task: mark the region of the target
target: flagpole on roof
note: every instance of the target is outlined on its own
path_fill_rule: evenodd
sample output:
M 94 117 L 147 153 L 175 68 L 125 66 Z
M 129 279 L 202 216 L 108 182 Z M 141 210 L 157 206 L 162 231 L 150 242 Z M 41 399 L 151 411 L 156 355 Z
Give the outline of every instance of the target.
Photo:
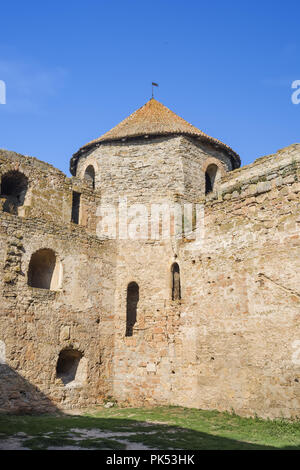
M 152 82 L 152 98 L 154 98 L 154 91 L 153 87 L 156 86 L 157 87 L 160 85 L 156 84 L 158 83 Z

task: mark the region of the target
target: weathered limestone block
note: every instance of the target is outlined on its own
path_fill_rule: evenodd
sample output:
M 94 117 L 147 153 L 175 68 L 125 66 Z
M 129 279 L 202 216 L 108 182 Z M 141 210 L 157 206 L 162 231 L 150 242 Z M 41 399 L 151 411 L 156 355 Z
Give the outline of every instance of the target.
M 65 341 L 70 339 L 70 326 L 63 326 L 62 328 L 61 326 L 60 335 L 60 341 Z

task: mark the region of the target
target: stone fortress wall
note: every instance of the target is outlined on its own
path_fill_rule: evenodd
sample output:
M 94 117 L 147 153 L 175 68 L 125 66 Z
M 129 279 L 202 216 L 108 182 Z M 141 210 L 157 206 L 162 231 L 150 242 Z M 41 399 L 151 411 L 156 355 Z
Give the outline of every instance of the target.
M 108 241 L 106 245 L 93 234 L 90 214 L 95 212 L 97 196 L 86 183 L 74 178 L 70 179 L 51 166 L 32 158 L 5 151 L 0 151 L 0 169 L 2 180 L 5 175 L 16 172 L 28 178 L 28 186 L 23 207 L 17 207 L 18 214 L 0 211 L 1 306 L 0 310 L 2 355 L 0 369 L 0 410 L 5 411 L 45 411 L 52 402 L 55 406 L 70 407 L 80 407 L 95 403 L 109 392 L 111 377 L 110 366 L 113 341 L 113 313 L 111 309 L 115 286 L 114 279 L 115 249 Z M 53 254 L 57 277 L 55 285 L 42 288 L 28 285 L 31 260 L 35 261 L 37 274 L 42 276 L 42 271 Z M 71 223 L 72 190 L 80 191 L 82 200 L 80 211 L 80 224 Z M 57 364 L 61 353 L 66 355 L 62 359 L 74 369 L 78 365 L 78 375 L 68 377 L 63 363 L 59 375 L 57 371 Z M 2 194 L 0 200 L 3 206 L 8 197 Z
M 96 162 L 103 172 L 101 179 L 102 199 L 115 202 L 120 194 L 127 196 L 128 202 L 189 201 L 204 205 L 204 224 L 202 242 L 186 240 L 119 240 L 116 272 L 115 325 L 115 342 L 113 362 L 113 396 L 120 401 L 133 405 L 161 403 L 212 409 L 231 410 L 247 415 L 256 413 L 262 416 L 297 416 L 299 412 L 299 366 L 297 345 L 299 331 L 299 187 L 300 145 L 293 145 L 273 155 L 259 159 L 251 165 L 231 171 L 230 161 L 224 156 L 217 161 L 211 149 L 180 136 L 171 138 L 152 139 L 146 143 L 140 141 L 102 146 L 89 154 L 78 166 L 78 171 L 82 176 L 87 165 Z M 139 301 L 137 309 L 137 320 L 131 337 L 125 337 L 127 285 L 135 281 L 139 287 Z M 175 261 L 180 265 L 182 300 L 171 301 L 171 266 Z M 217 164 L 221 174 L 213 192 L 205 196 L 205 171 L 210 164 Z M 113 169 L 108 178 L 105 173 L 112 163 Z
M 106 143 L 86 152 L 78 161 L 75 177 L 69 178 L 51 166 L 32 158 L 5 151 L 0 151 L 0 170 L 3 186 L 10 187 L 4 177 L 12 171 L 24 174 L 27 179 L 27 189 L 24 201 L 10 201 L 16 208 L 7 213 L 7 195 L 1 190 L 0 235 L 2 299 L 0 307 L 2 352 L 0 410 L 47 410 L 51 404 L 63 408 L 91 406 L 110 396 L 126 405 L 171 404 L 209 409 L 232 410 L 240 414 L 280 417 L 300 416 L 299 245 L 300 144 L 296 144 L 246 166 L 232 171 L 232 161 L 223 150 L 182 135 Z M 177 237 L 173 234 L 170 239 L 111 240 L 97 236 L 98 204 L 116 204 L 120 197 L 127 197 L 127 203 L 144 203 L 147 207 L 156 202 L 191 202 L 199 204 L 204 212 L 200 241 Z M 172 299 L 173 267 L 176 262 L 180 269 L 181 298 Z M 135 303 L 136 320 L 128 331 L 129 286 L 136 290 L 131 302 Z M 216 165 L 212 191 L 204 194 L 211 165 Z M 74 192 L 80 195 L 78 220 L 74 221 Z M 95 177 L 92 183 L 84 177 L 89 166 L 94 167 Z M 47 264 L 52 283 L 41 275 Z M 45 285 L 37 287 L 36 282 L 42 278 Z
M 186 287 L 183 294 L 181 335 L 182 345 L 189 344 L 181 369 L 176 396 L 173 403 L 210 409 L 231 410 L 243 415 L 255 414 L 266 417 L 295 417 L 300 415 L 300 363 L 299 359 L 300 309 L 300 248 L 299 244 L 300 154 L 300 145 L 293 145 L 273 155 L 261 158 L 250 165 L 226 174 L 222 179 L 215 195 L 205 203 L 205 222 L 203 242 L 198 250 L 190 246 L 197 242 L 181 244 L 179 255 L 182 267 L 182 284 Z

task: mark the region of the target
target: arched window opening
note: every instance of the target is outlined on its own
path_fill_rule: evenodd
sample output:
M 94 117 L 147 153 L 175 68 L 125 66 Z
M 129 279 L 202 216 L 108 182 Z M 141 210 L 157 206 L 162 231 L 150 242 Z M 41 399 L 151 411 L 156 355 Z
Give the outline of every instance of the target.
M 180 275 L 180 271 L 178 263 L 174 263 L 172 266 L 171 270 L 172 276 L 172 300 L 180 300 L 181 298 L 181 292 Z
M 132 336 L 133 334 L 133 327 L 137 320 L 137 307 L 139 299 L 139 287 L 137 283 L 136 282 L 132 282 L 128 285 L 127 290 L 126 315 L 126 336 Z
M 57 261 L 55 253 L 49 249 L 40 249 L 32 255 L 29 265 L 28 278 L 28 286 L 44 289 L 54 290 L 58 289 L 60 284 L 61 270 L 61 264 Z
M 57 363 L 56 370 L 56 376 L 61 379 L 64 385 L 82 385 L 86 381 L 87 367 L 87 362 L 80 351 L 71 349 L 67 349 L 60 352 Z
M 219 169 L 217 165 L 213 164 L 212 164 L 208 166 L 205 173 L 205 194 L 207 194 L 213 191 L 215 183 L 219 175 Z
M 84 175 L 84 179 L 90 183 L 93 189 L 95 188 L 95 170 L 93 166 L 91 165 L 89 165 L 86 169 Z
M 26 176 L 22 173 L 18 171 L 10 171 L 2 176 L 1 181 L 1 198 L 5 199 L 3 206 L 3 211 L 9 213 L 17 215 L 18 213 L 18 207 L 23 206 L 28 186 L 28 180 Z

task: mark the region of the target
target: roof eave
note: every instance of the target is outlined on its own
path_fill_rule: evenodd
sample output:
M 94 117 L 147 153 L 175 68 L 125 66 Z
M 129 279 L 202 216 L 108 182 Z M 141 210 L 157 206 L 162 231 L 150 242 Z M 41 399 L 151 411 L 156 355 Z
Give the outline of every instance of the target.
M 77 152 L 72 155 L 70 162 L 70 171 L 73 176 L 77 175 L 76 174 L 77 166 L 79 158 L 92 149 L 98 147 L 102 144 L 117 142 L 123 142 L 139 138 L 159 137 L 163 136 L 168 137 L 172 137 L 180 135 L 186 136 L 208 143 L 212 145 L 216 148 L 220 148 L 224 151 L 228 153 L 231 158 L 233 169 L 239 168 L 241 164 L 240 156 L 229 147 L 221 142 L 216 142 L 215 139 L 205 136 L 179 132 L 175 132 L 173 133 L 160 133 L 152 134 L 138 134 L 124 137 L 99 139 L 99 140 L 89 143 L 80 148 Z

